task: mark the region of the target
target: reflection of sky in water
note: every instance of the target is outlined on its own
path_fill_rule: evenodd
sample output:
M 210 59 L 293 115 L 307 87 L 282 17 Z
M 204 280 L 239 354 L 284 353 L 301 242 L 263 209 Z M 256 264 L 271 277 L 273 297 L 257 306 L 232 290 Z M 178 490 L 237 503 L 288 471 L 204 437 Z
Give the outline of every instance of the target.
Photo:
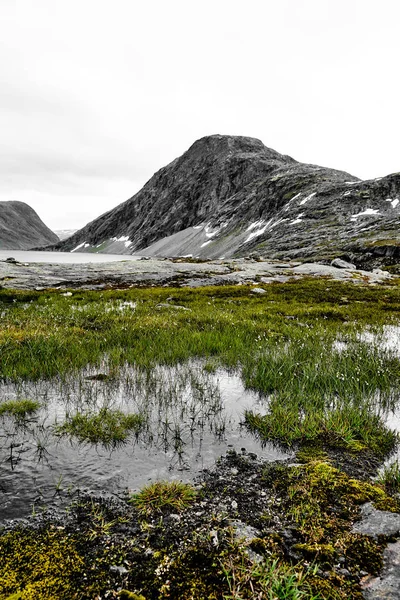
M 36 419 L 31 419 L 25 428 L 15 428 L 10 419 L 2 419 L 5 437 L 0 437 L 0 520 L 30 514 L 33 502 L 50 504 L 57 501 L 57 488 L 64 493 L 81 488 L 118 493 L 127 487 L 136 490 L 151 480 L 162 478 L 179 478 L 189 481 L 203 468 L 212 466 L 217 458 L 232 448 L 240 452 L 242 448 L 273 460 L 285 455 L 271 445 L 262 448 L 259 442 L 239 425 L 246 408 L 263 411 L 263 403 L 258 394 L 245 390 L 239 375 L 218 369 L 215 373 L 207 373 L 199 361 L 176 367 L 157 367 L 147 374 L 127 367 L 118 381 L 103 381 L 89 380 L 84 377 L 103 370 L 85 372 L 80 377 L 63 382 L 57 381 L 0 386 L 0 400 L 27 398 L 38 400 L 44 405 Z M 145 412 L 148 416 L 149 427 L 136 439 L 133 434 L 127 443 L 109 451 L 98 445 L 82 444 L 73 439 L 53 436 L 52 424 L 63 422 L 66 413 L 74 414 L 78 411 L 97 411 L 104 406 L 129 412 Z

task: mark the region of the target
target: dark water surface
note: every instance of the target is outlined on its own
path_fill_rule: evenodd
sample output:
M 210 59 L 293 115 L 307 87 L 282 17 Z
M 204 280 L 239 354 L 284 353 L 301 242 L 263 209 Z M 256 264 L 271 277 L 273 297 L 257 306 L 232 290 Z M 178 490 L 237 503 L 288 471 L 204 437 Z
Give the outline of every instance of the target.
M 204 467 L 211 467 L 217 458 L 231 449 L 241 452 L 242 448 L 272 460 L 285 457 L 284 453 L 270 445 L 264 447 L 240 425 L 245 408 L 254 408 L 263 412 L 263 400 L 254 392 L 245 390 L 238 374 L 220 370 L 209 374 L 200 362 L 174 367 L 157 367 L 145 375 L 132 367 L 125 367 L 121 376 L 116 380 L 101 381 L 86 379 L 99 371 L 85 371 L 66 381 L 56 380 L 0 386 L 0 401 L 27 398 L 39 401 L 42 407 L 36 416 L 20 426 L 10 417 L 0 417 L 0 521 L 27 516 L 48 506 L 61 505 L 71 500 L 80 488 L 120 495 L 126 488 L 137 490 L 145 484 L 156 479 L 180 479 L 190 482 Z M 126 443 L 114 449 L 57 436 L 54 431 L 55 424 L 63 422 L 66 415 L 78 412 L 97 412 L 103 407 L 147 414 L 148 424 L 139 436 L 132 435 Z

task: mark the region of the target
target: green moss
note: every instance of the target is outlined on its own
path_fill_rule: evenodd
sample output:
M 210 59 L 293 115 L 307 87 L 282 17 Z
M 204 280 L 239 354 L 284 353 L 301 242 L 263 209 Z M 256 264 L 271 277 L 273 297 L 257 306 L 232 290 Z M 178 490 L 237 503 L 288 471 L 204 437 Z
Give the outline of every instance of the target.
M 135 593 L 123 589 L 118 593 L 118 597 L 122 600 L 146 600 L 146 599 L 143 595 L 139 595 Z
M 18 531 L 8 533 L 0 537 L 0 554 L 2 558 L 0 562 L 0 599 L 3 600 L 13 596 L 22 600 L 54 600 L 54 598 L 65 598 L 72 597 L 75 593 L 75 581 L 77 576 L 82 574 L 84 564 L 73 540 L 67 536 L 63 532 L 47 530 L 42 532 L 32 531 Z

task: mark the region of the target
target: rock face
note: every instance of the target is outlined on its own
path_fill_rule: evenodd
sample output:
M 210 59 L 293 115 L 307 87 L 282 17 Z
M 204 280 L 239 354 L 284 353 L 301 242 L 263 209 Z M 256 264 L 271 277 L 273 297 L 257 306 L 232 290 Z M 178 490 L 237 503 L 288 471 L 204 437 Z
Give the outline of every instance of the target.
M 25 203 L 17 201 L 0 201 L 0 249 L 26 250 L 38 246 L 42 246 L 56 243 L 59 239 L 42 221 L 35 211 Z
M 400 263 L 400 173 L 374 180 L 362 181 L 344 172 L 301 163 L 264 146 L 262 142 L 252 138 L 215 135 L 199 139 L 180 157 L 156 173 L 135 196 L 90 223 L 54 248 L 67 251 L 95 249 L 99 252 L 139 253 L 151 256 L 180 256 L 191 255 L 203 258 L 245 256 L 255 252 L 270 258 L 329 260 L 339 257 L 349 260 L 358 266 Z

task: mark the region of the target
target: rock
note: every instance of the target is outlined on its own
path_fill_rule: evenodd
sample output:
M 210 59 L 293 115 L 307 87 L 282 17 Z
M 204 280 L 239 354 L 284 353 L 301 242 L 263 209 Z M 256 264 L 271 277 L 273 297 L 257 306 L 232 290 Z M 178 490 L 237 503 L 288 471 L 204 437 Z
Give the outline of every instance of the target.
M 365 503 L 361 509 L 361 520 L 353 525 L 353 532 L 370 536 L 376 539 L 379 536 L 391 536 L 398 535 L 400 531 L 400 514 L 375 509 L 371 503 Z
M 356 266 L 353 264 L 343 260 L 339 258 L 335 258 L 331 263 L 331 266 L 343 269 L 356 269 Z
M 156 305 L 156 308 L 160 309 L 161 308 L 166 308 L 178 310 L 188 311 L 192 310 L 188 308 L 181 305 L 176 305 L 165 303 L 160 303 Z
M 231 525 L 234 527 L 234 535 L 237 540 L 242 539 L 247 543 L 256 538 L 260 537 L 261 533 L 256 528 L 246 524 L 241 521 L 232 521 Z
M 264 289 L 256 287 L 251 289 L 251 293 L 258 294 L 264 294 L 267 292 Z
M 372 272 L 373 274 L 378 276 L 382 279 L 389 279 L 391 278 L 391 274 L 387 271 L 384 271 L 380 269 L 376 268 L 377 269 L 373 269 Z
M 125 566 L 111 565 L 109 569 L 110 571 L 110 572 L 118 574 L 121 576 L 129 574 L 128 573 L 128 571 Z
M 366 577 L 365 581 L 361 581 L 361 586 L 363 590 L 363 595 L 366 600 L 398 600 L 400 597 L 400 540 L 387 545 L 383 555 L 384 567 L 379 577 L 371 578 Z

